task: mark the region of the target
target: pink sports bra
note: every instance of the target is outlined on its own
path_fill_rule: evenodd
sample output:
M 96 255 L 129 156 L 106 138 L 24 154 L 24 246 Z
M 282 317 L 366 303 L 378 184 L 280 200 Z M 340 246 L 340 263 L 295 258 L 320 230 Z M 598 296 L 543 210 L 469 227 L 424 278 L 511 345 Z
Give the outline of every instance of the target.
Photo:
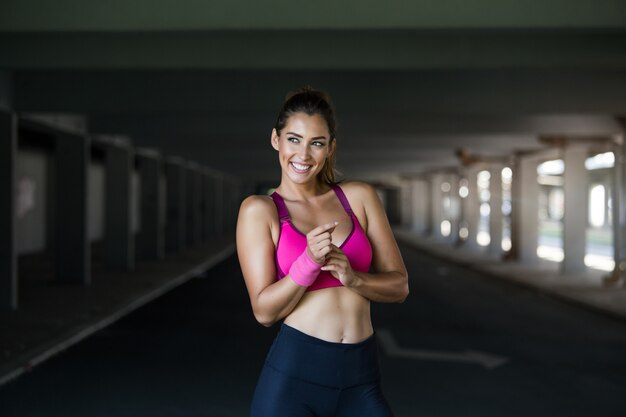
M 292 264 L 306 248 L 306 235 L 294 227 L 283 199 L 275 190 L 271 196 L 277 208 L 280 221 L 280 234 L 276 250 L 276 260 L 277 278 L 282 279 L 288 274 L 283 271 L 289 271 Z M 339 247 L 346 255 L 354 271 L 369 272 L 372 258 L 372 249 L 369 241 L 358 220 L 353 212 L 343 191 L 338 185 L 332 184 L 331 186 L 339 199 L 345 211 L 349 214 L 352 224 L 352 229 L 349 235 Z M 344 286 L 343 284 L 328 271 L 321 271 L 313 284 L 306 291 L 312 291 L 332 287 Z

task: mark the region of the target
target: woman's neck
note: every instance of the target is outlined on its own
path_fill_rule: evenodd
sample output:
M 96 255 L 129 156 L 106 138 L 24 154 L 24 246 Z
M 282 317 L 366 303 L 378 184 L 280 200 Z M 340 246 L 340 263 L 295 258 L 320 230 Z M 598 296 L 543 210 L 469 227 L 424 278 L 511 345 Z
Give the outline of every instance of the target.
M 299 200 L 308 201 L 316 198 L 328 192 L 330 188 L 328 184 L 320 182 L 307 184 L 300 184 L 281 182 L 278 188 L 280 188 L 279 194 L 284 197 L 286 197 L 290 200 Z

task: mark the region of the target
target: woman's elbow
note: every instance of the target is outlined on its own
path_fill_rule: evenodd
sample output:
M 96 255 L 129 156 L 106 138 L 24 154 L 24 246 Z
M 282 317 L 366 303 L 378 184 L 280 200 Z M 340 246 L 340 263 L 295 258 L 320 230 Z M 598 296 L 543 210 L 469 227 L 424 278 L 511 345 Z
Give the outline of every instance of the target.
M 258 311 L 254 311 L 254 314 L 256 321 L 265 327 L 270 327 L 278 321 L 278 319 L 277 318 L 263 312 Z
M 404 303 L 409 294 L 409 291 L 408 286 L 407 286 L 400 295 L 400 296 L 397 301 L 397 303 Z
M 396 301 L 398 303 L 402 303 L 405 301 L 409 294 L 408 276 L 405 275 L 405 279 L 403 280 L 402 284 L 398 293 L 398 297 Z

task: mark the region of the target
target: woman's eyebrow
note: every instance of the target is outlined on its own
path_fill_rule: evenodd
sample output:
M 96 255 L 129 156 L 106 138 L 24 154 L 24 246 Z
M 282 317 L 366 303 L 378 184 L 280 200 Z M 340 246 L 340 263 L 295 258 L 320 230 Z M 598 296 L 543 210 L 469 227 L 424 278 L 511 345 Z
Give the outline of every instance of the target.
M 293 132 L 287 132 L 287 134 L 290 134 L 298 137 L 303 138 L 303 136 L 297 133 Z M 326 140 L 327 138 L 324 136 L 320 136 L 312 138 L 312 140 L 317 140 L 322 139 Z

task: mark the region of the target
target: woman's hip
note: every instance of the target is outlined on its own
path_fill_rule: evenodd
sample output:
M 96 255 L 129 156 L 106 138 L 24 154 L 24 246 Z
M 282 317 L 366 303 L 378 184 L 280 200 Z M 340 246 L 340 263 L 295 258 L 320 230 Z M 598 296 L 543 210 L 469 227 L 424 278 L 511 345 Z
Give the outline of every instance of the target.
M 271 347 L 266 360 L 266 365 L 289 376 L 328 387 L 343 388 L 379 380 L 378 348 L 375 333 L 363 341 L 356 343 L 341 343 L 329 342 L 307 334 L 288 325 L 283 323 Z

